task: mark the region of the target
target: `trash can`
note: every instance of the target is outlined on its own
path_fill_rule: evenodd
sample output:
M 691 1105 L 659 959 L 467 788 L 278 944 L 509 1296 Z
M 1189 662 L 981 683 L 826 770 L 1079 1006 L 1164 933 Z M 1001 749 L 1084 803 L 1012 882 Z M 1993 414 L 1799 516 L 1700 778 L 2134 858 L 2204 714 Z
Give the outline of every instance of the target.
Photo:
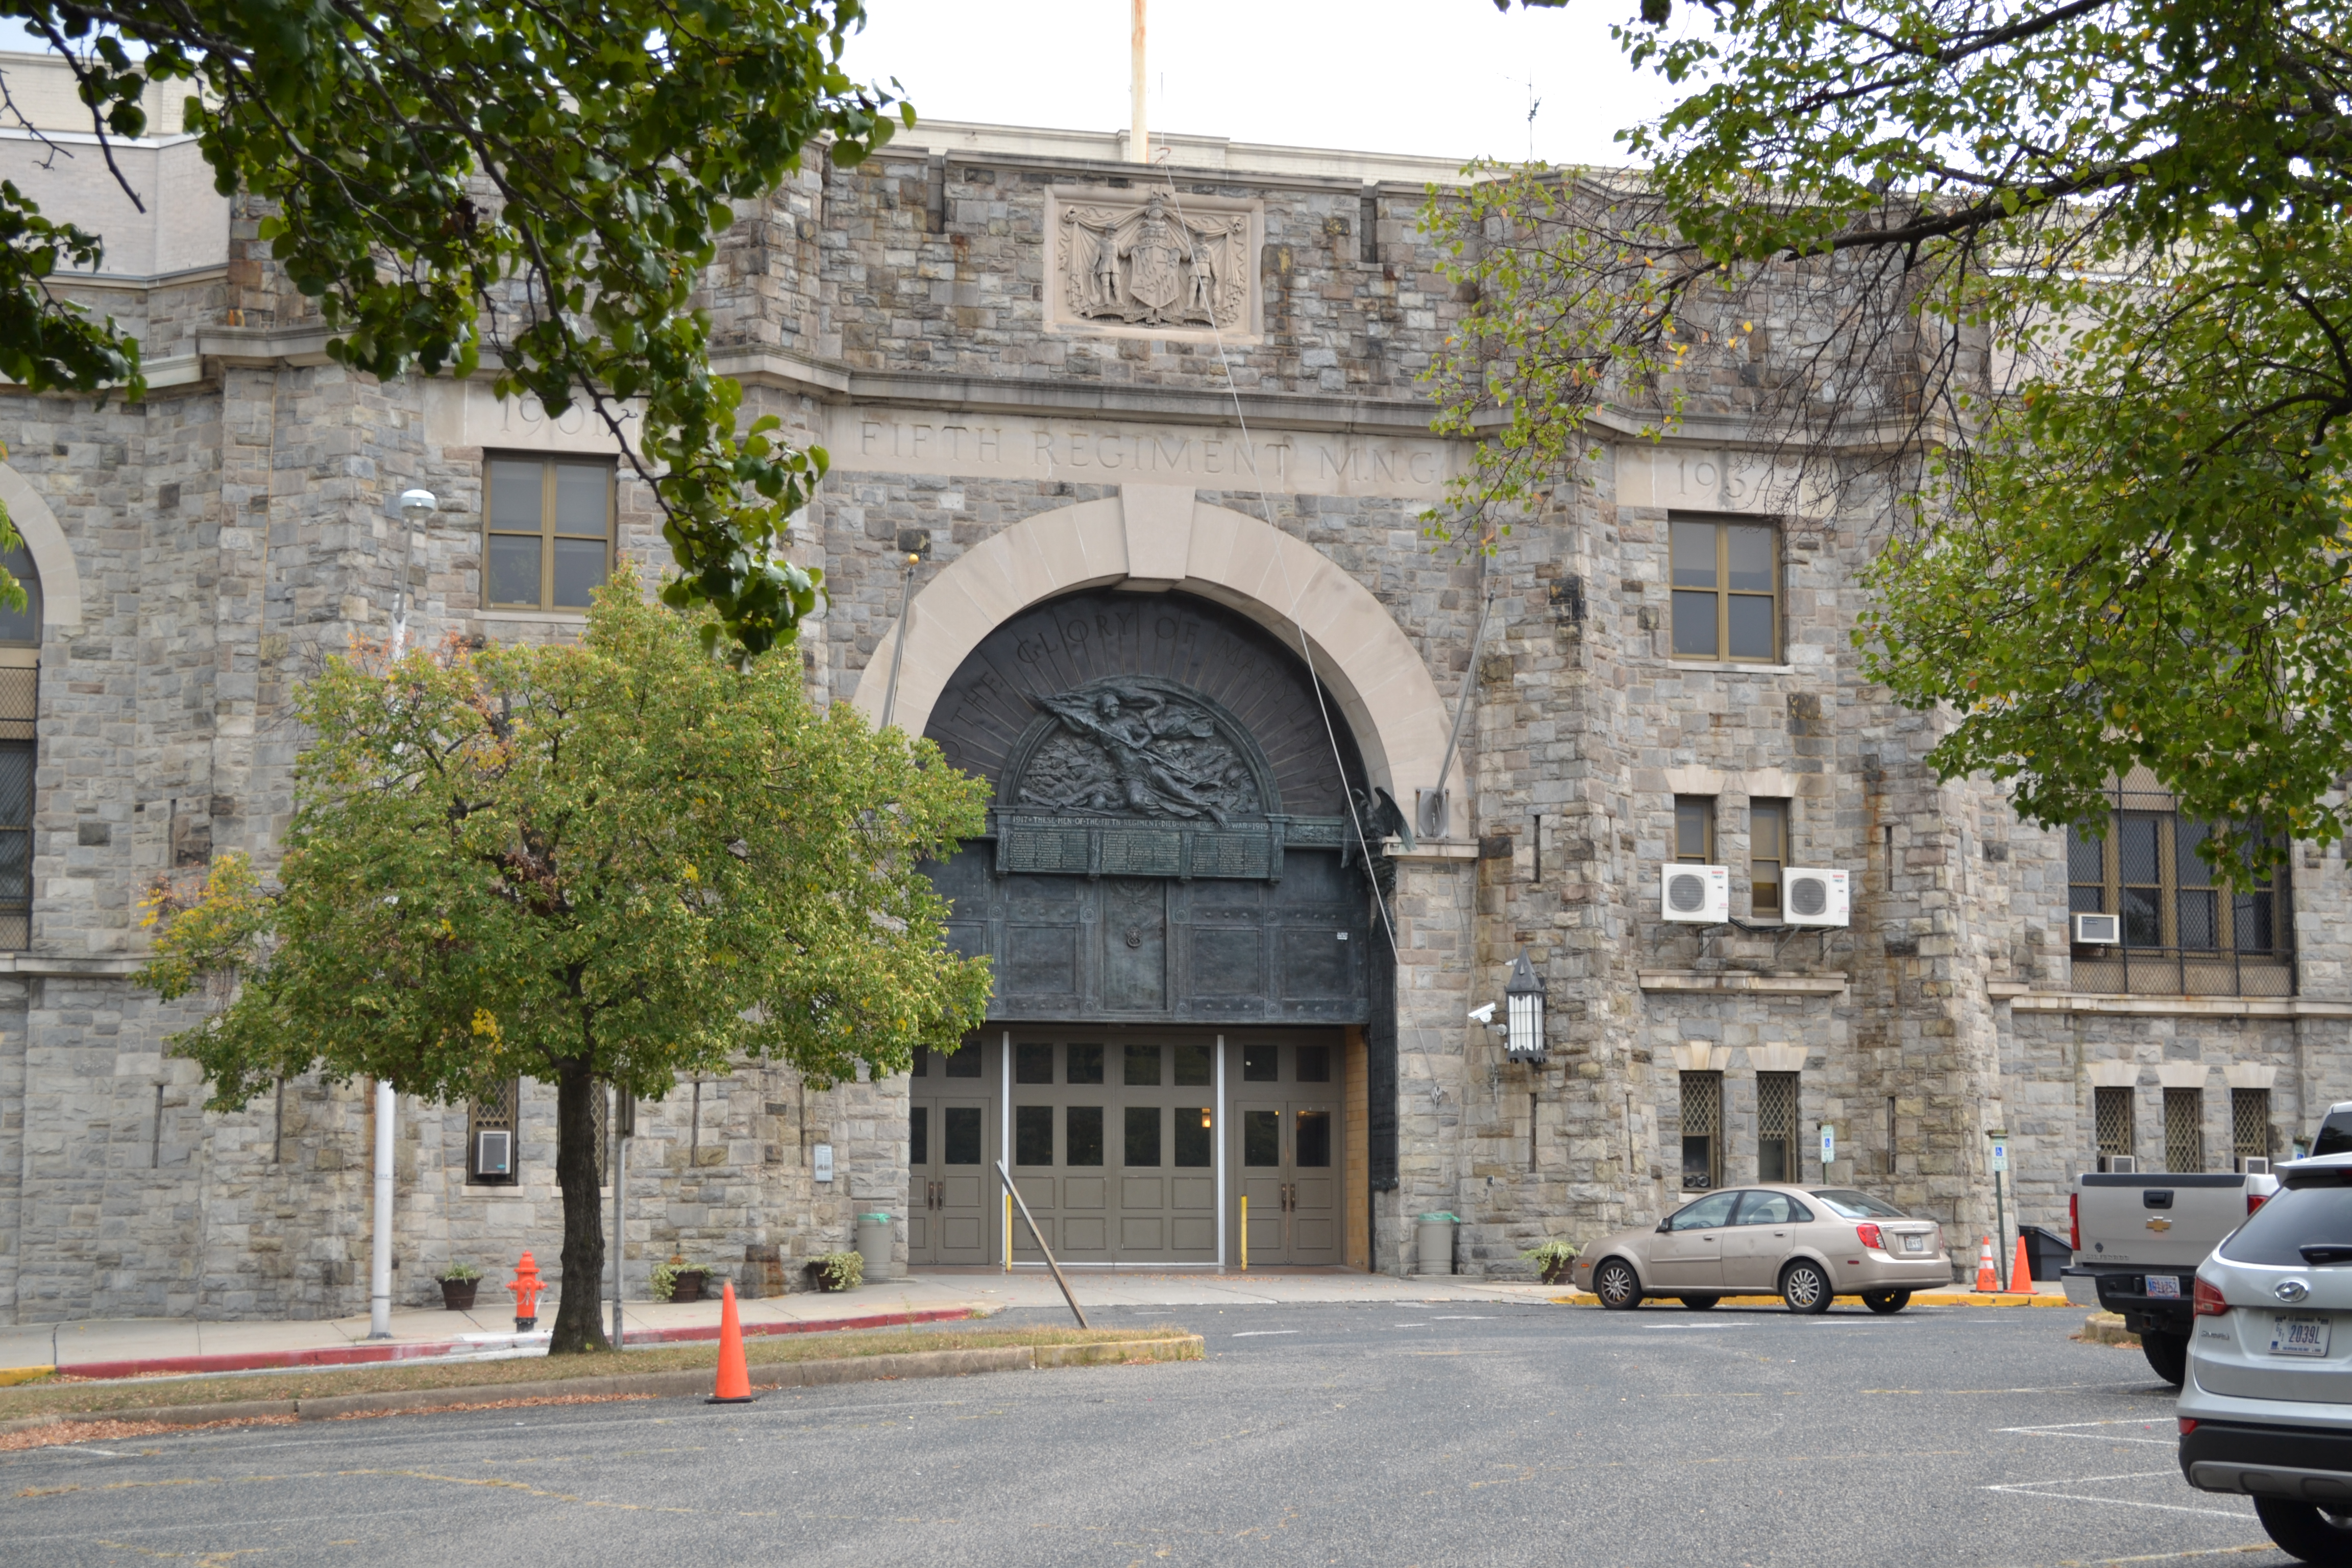
M 1455 1229 L 1459 1223 L 1458 1217 L 1447 1212 L 1423 1213 L 1417 1216 L 1416 1263 L 1414 1272 L 1419 1275 L 1449 1276 L 1454 1273 L 1454 1247 Z
M 893 1278 L 892 1216 L 886 1213 L 866 1213 L 856 1215 L 855 1248 L 865 1259 L 864 1277 L 869 1281 Z
M 2070 1238 L 2039 1226 L 2024 1226 L 2020 1232 L 2026 1243 L 2031 1268 L 2036 1284 L 2054 1292 L 2062 1288 L 2061 1274 L 2071 1263 L 2073 1255 Z

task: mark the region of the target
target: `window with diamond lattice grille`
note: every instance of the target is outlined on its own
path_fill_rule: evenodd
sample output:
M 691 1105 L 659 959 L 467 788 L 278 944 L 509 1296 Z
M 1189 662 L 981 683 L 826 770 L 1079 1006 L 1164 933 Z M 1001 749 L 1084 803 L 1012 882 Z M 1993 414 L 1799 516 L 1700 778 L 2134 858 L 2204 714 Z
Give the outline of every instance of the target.
M 520 1079 L 512 1079 L 500 1086 L 497 1093 L 469 1101 L 467 1141 L 467 1182 L 476 1184 L 515 1184 L 518 1166 Z
M 2269 1157 L 2270 1150 L 2270 1090 L 2258 1088 L 2238 1088 L 2231 1089 L 2232 1132 L 2233 1154 L 2240 1163 L 2249 1158 Z
M 1758 1076 L 1758 1180 L 1764 1182 L 1790 1182 L 1798 1179 L 1795 1152 L 1798 1113 L 1798 1074 L 1791 1072 L 1761 1072 Z
M 2184 1173 L 2201 1172 L 2204 1168 L 2201 1089 L 2168 1088 L 2164 1092 L 2165 1152 L 2167 1172 Z
M 1710 1190 L 1721 1184 L 1721 1074 L 1714 1072 L 1685 1072 L 1681 1074 L 1682 1188 L 1687 1191 Z
M 2095 1089 L 2095 1115 L 2097 1152 L 2102 1158 L 2131 1155 L 2135 1150 L 2134 1092 L 2130 1087 L 2104 1087 Z

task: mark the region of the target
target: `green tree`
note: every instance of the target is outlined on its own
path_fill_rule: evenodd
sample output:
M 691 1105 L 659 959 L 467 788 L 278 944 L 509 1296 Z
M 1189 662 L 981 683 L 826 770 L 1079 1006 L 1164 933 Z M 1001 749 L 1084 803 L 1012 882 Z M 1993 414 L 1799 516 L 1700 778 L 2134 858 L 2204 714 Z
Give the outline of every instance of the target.
M 338 657 L 299 695 L 310 742 L 298 763 L 297 809 L 273 893 L 231 857 L 186 908 L 166 908 L 144 982 L 172 998 L 215 976 L 235 997 L 173 1043 L 205 1067 L 216 1110 L 238 1107 L 278 1077 L 371 1075 L 428 1100 L 461 1100 L 521 1074 L 555 1086 L 564 1231 L 554 1352 L 596 1348 L 604 1251 L 593 1100 L 605 1086 L 657 1100 L 684 1074 L 723 1071 L 744 1058 L 782 1058 L 818 1084 L 906 1070 L 915 1046 L 952 1048 L 985 1010 L 987 962 L 958 957 L 944 943 L 945 906 L 919 868 L 982 826 L 984 785 L 947 767 L 931 743 L 871 729 L 848 703 L 818 713 L 804 697 L 800 660 L 782 649 L 736 665 L 710 658 L 689 621 L 614 588 L 601 593 L 581 645 L 415 651 L 393 663 Z
M 838 63 L 845 37 L 864 21 L 861 0 L 134 0 L 95 6 L 59 0 L 0 0 L 0 17 L 17 19 L 72 68 L 100 141 L 184 129 L 148 126 L 142 100 L 151 82 L 193 82 L 185 121 L 226 195 L 242 190 L 271 205 L 261 232 L 293 286 L 320 304 L 335 360 L 380 378 L 495 367 L 499 395 L 531 395 L 555 414 L 583 399 L 614 432 L 654 491 L 679 575 L 666 592 L 674 605 L 708 605 L 721 633 L 754 654 L 784 638 L 816 602 L 816 574 L 781 559 L 787 521 L 824 470 L 824 453 L 777 442 L 772 420 L 741 421 L 740 384 L 709 370 L 708 323 L 690 298 L 740 201 L 762 200 L 821 137 L 833 163 L 853 165 L 890 137 L 890 94 L 853 83 Z M 144 392 L 132 333 L 56 297 L 59 269 L 98 266 L 105 237 L 43 216 L 13 184 L 0 183 L 0 374 L 34 391 Z
M 1858 630 L 1867 669 L 1906 704 L 1955 713 L 1930 762 L 1945 778 L 1979 772 L 2011 782 L 2020 810 L 2043 824 L 2105 821 L 2104 786 L 2145 763 L 2198 816 L 2226 825 L 2210 846 L 2218 862 L 2287 833 L 2327 842 L 2347 826 L 2335 784 L 2352 770 L 2352 617 L 2347 617 L 2346 419 L 2352 405 L 2352 14 L 2340 0 L 1706 0 L 1674 17 L 1669 0 L 1643 0 L 1643 18 L 1614 29 L 1627 58 L 1683 90 L 1659 121 L 1620 134 L 1641 174 L 1517 169 L 1432 212 L 1476 302 L 1438 380 L 1452 422 L 1500 432 L 1454 499 L 1471 518 L 1505 516 L 1580 459 L 1597 414 L 1651 433 L 1696 409 L 1748 419 L 1820 488 L 1884 495 L 1889 537 L 1869 577 L 1875 602 Z

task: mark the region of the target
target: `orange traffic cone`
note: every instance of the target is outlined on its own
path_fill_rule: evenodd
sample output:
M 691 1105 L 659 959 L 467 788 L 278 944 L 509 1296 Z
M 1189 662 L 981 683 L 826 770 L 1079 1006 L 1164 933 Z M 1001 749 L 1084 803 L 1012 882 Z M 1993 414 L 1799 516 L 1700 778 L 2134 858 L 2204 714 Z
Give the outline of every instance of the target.
M 1980 1292 L 2000 1292 L 2000 1287 L 1994 1260 L 1992 1239 L 1988 1236 L 1982 1238 L 1974 1289 Z
M 758 1397 L 751 1393 L 734 1291 L 730 1280 L 723 1288 L 719 1351 L 714 1394 L 706 1403 L 749 1403 Z
M 2028 1251 L 2024 1238 L 2021 1236 L 2017 1242 L 2011 1277 L 2010 1289 L 2011 1293 L 2030 1296 L 2037 1293 L 2031 1271 Z

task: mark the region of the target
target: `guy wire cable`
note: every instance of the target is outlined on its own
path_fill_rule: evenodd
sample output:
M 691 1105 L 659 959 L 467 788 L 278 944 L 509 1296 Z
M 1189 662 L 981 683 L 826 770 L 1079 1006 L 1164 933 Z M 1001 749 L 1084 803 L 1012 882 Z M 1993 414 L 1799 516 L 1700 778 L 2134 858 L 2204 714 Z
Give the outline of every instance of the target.
M 1318 710 L 1342 784 L 1342 794 L 1369 876 L 1375 863 L 1353 792 L 1348 788 L 1344 758 L 1339 746 L 1306 628 L 1296 614 L 1297 588 L 1290 580 L 1286 561 L 1278 550 L 1276 555 L 1290 603 L 1285 608 L 1297 634 L 1303 658 L 1307 663 Z M 1243 406 L 1240 402 L 1213 301 L 1208 313 L 1213 339 L 1253 479 L 1259 481 L 1255 489 L 1260 510 L 1260 520 L 1272 529 L 1282 531 L 1273 519 Z M 1401 954 L 1385 900 L 1376 896 L 1375 901 L 1394 963 L 1401 963 Z M 1162 174 L 1180 223 L 1191 233 L 1172 175 L 1172 168 L 1162 163 Z M 1439 778 L 1438 788 L 1444 788 L 1444 777 Z

